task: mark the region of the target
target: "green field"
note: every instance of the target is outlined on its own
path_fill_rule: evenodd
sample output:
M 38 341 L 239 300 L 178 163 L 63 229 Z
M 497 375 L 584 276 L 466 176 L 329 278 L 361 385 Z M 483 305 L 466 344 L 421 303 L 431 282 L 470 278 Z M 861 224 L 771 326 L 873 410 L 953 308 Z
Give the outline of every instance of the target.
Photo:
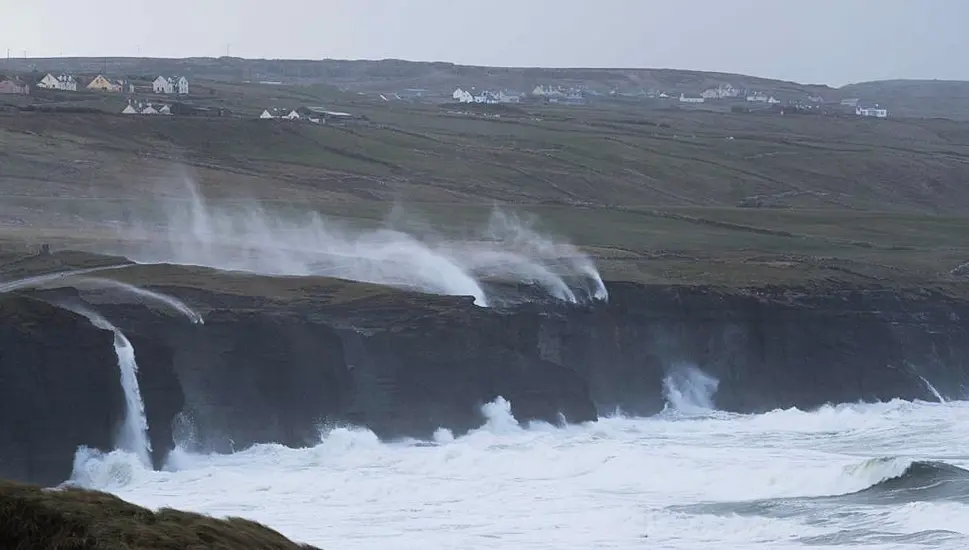
M 611 102 L 592 107 L 435 105 L 388 102 L 326 86 L 275 86 L 202 81 L 193 87 L 194 104 L 230 109 L 236 116 L 223 118 L 126 116 L 107 114 L 0 112 L 0 224 L 6 248 L 43 243 L 90 248 L 119 237 L 108 220 L 149 210 L 159 197 L 180 194 L 184 178 L 193 179 L 214 202 L 253 198 L 286 209 L 311 209 L 367 226 L 381 221 L 396 204 L 446 230 L 464 228 L 483 220 L 494 206 L 535 215 L 544 230 L 566 237 L 592 254 L 606 277 L 656 282 L 751 284 L 844 281 L 917 285 L 959 283 L 951 270 L 969 259 L 969 124 L 941 119 L 870 120 L 799 115 L 736 114 L 674 109 L 647 109 Z M 341 126 L 255 119 L 263 108 L 317 106 L 367 116 L 369 124 Z M 76 102 L 117 113 L 121 98 L 86 94 Z M 64 105 L 62 95 L 24 100 Z

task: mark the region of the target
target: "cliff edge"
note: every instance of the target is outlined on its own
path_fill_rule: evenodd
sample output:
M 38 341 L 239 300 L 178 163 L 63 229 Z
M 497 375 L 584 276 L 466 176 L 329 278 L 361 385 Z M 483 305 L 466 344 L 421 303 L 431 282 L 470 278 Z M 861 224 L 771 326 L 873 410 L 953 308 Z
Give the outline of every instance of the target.
M 483 425 L 482 406 L 500 396 L 508 400 L 518 422 L 586 422 L 617 412 L 651 416 L 670 406 L 670 392 L 694 392 L 690 372 L 699 372 L 711 382 L 702 389 L 715 409 L 741 413 L 859 401 L 960 399 L 969 389 L 969 300 L 957 292 L 858 285 L 731 287 L 607 282 L 611 300 L 583 305 L 533 301 L 492 308 L 477 307 L 470 297 L 429 295 L 376 285 L 322 277 L 270 277 L 187 266 L 129 265 L 98 274 L 116 283 L 92 285 L 64 278 L 41 289 L 23 289 L 0 297 L 0 400 L 13 416 L 3 415 L 1 476 L 54 485 L 70 476 L 76 446 L 110 450 L 124 408 L 111 336 L 57 305 L 80 305 L 98 312 L 122 331 L 133 345 L 155 467 L 159 467 L 176 443 L 197 452 L 231 452 L 269 441 L 299 448 L 318 444 L 327 425 L 351 424 L 366 427 L 384 439 L 429 438 L 442 427 L 458 435 Z M 151 290 L 181 301 L 205 320 L 195 324 L 175 307 L 129 292 L 115 282 Z

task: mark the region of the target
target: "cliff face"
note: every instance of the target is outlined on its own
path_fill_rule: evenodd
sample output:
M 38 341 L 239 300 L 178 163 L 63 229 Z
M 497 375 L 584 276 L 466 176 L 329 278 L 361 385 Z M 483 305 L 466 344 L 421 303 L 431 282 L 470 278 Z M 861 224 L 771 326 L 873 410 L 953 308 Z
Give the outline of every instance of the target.
M 509 400 L 518 421 L 582 422 L 619 409 L 630 414 L 653 414 L 664 408 L 664 378 L 692 365 L 720 381 L 713 398 L 718 409 L 745 412 L 863 400 L 934 399 L 929 382 L 947 398 L 965 398 L 969 381 L 969 303 L 925 292 L 905 295 L 892 291 L 868 289 L 818 292 L 794 289 L 725 290 L 611 283 L 611 303 L 582 307 L 530 304 L 504 310 L 478 308 L 463 298 L 400 296 L 346 303 L 317 297 L 290 301 L 224 295 L 197 289 L 165 289 L 207 310 L 203 326 L 141 305 L 116 303 L 101 295 L 91 305 L 125 332 L 135 347 L 156 462 L 173 446 L 173 429 L 200 449 L 226 452 L 264 441 L 299 447 L 319 441 L 321 426 L 341 422 L 368 426 L 383 438 L 430 436 L 439 426 L 460 433 L 481 425 L 480 406 L 500 395 Z M 55 406 L 24 398 L 3 415 L 4 460 L 0 474 L 47 482 L 57 470 L 65 478 L 69 469 L 48 469 L 42 479 L 37 477 L 43 455 L 69 461 L 76 445 L 106 446 L 123 409 L 110 336 L 70 314 L 50 310 L 55 322 L 36 323 L 27 337 L 19 324 L 3 314 L 0 373 L 19 373 L 19 386 L 3 383 L 0 397 L 41 394 Z M 22 423 L 37 434 L 29 445 L 11 430 Z M 55 385 L 26 372 L 59 373 Z
M 110 451 L 124 414 L 124 402 L 112 333 L 94 327 L 84 317 L 30 298 L 7 295 L 0 297 L 0 477 L 54 484 L 61 482 L 70 474 L 75 451 L 80 444 Z
M 903 296 L 894 291 L 871 289 L 813 292 L 795 289 L 761 289 L 743 294 L 688 287 L 653 287 L 613 284 L 611 305 L 569 314 L 549 316 L 541 326 L 540 347 L 545 357 L 579 371 L 589 381 L 593 398 L 602 412 L 618 408 L 632 414 L 653 414 L 663 409 L 663 379 L 689 364 L 720 380 L 713 400 L 719 409 L 740 412 L 758 412 L 787 407 L 812 408 L 828 403 L 901 399 L 935 400 L 929 382 L 947 398 L 964 398 L 969 388 L 969 304 L 929 293 Z

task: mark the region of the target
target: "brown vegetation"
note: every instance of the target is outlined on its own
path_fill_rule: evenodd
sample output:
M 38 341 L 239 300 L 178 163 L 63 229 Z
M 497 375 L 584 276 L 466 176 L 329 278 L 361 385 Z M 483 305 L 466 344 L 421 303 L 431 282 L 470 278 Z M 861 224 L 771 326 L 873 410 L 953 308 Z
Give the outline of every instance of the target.
M 71 488 L 57 490 L 0 480 L 0 547 L 11 550 L 45 549 L 54 550 L 241 550 L 249 549 L 272 550 L 312 550 L 311 546 L 294 543 L 275 531 L 254 522 L 238 518 L 216 519 L 207 516 L 165 508 L 155 512 L 129 503 L 107 493 Z

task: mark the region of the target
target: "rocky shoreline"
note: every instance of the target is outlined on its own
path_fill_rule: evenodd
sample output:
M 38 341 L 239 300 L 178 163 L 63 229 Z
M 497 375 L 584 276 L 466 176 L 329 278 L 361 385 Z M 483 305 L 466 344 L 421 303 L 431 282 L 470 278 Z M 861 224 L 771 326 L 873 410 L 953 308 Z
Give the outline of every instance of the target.
M 133 265 L 100 273 L 102 277 L 173 295 L 203 316 L 204 323 L 195 323 L 178 312 L 109 287 L 78 285 L 68 279 L 0 294 L 0 449 L 0 476 L 52 486 L 68 478 L 77 446 L 108 450 L 125 410 L 111 334 L 61 306 L 80 305 L 95 310 L 124 332 L 134 347 L 155 466 L 160 466 L 177 438 L 189 431 L 196 450 L 226 452 L 269 441 L 295 447 L 318 443 L 321 426 L 350 423 L 368 427 L 382 438 L 429 437 L 440 427 L 459 435 L 482 424 L 480 407 L 500 396 L 508 400 L 518 421 L 585 422 L 619 411 L 638 415 L 658 414 L 666 405 L 667 377 L 685 368 L 695 368 L 718 381 L 713 399 L 717 409 L 741 413 L 859 401 L 963 397 L 969 384 L 969 300 L 937 291 L 868 287 L 836 288 L 726 288 L 692 285 L 651 285 L 607 280 L 610 301 L 579 305 L 533 301 L 483 309 L 466 297 L 433 296 L 337 279 L 266 277 L 171 265 Z M 508 288 L 509 295 L 528 290 Z

